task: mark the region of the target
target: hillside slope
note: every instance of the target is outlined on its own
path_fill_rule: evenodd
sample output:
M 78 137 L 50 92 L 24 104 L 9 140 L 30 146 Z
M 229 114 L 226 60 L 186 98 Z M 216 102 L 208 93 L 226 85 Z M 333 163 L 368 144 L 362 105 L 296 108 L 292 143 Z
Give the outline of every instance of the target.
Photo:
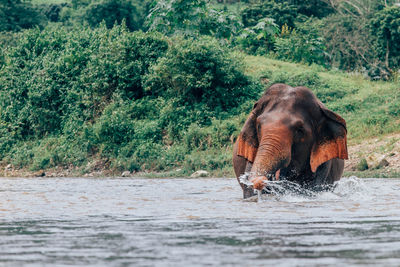
M 283 82 L 293 86 L 305 85 L 312 89 L 327 107 L 338 113 L 346 120 L 348 128 L 349 160 L 346 165 L 346 175 L 354 174 L 365 177 L 377 176 L 382 177 L 399 177 L 400 167 L 400 81 L 387 82 L 383 81 L 371 81 L 364 78 L 360 74 L 346 73 L 340 71 L 328 70 L 316 65 L 310 66 L 285 62 L 257 56 L 245 56 L 247 74 L 262 80 L 269 85 L 276 82 Z M 369 169 L 362 171 L 366 166 L 359 165 L 362 159 L 366 159 Z M 390 164 L 385 167 L 378 164 L 384 159 Z
M 191 124 L 185 128 L 182 119 L 187 117 L 186 113 L 172 120 L 164 114 L 175 114 L 180 108 L 178 101 L 173 109 L 167 106 L 173 102 L 167 100 L 146 98 L 133 101 L 111 101 L 95 122 L 86 122 L 83 132 L 69 137 L 58 133 L 38 139 L 22 141 L 14 145 L 1 163 L 3 171 L 0 176 L 117 176 L 127 171 L 136 176 L 168 177 L 187 176 L 199 169 L 207 170 L 210 176 L 234 176 L 231 160 L 232 146 L 257 96 L 238 106 L 233 106 L 232 110 L 228 110 L 219 118 L 204 113 L 206 109 L 194 110 L 196 117 L 208 115 L 210 122 L 202 124 Z M 325 105 L 342 116 L 347 121 L 348 129 L 349 159 L 346 164 L 345 176 L 356 175 L 360 177 L 400 177 L 400 86 L 398 81 L 386 82 L 371 82 L 360 75 L 325 69 L 320 66 L 289 63 L 260 56 L 250 56 L 235 52 L 232 56 L 244 62 L 246 74 L 256 81 L 261 81 L 265 86 L 245 87 L 261 95 L 270 84 L 280 82 L 295 86 L 306 86 L 312 89 Z M 155 145 L 152 136 L 165 126 L 159 125 L 160 116 L 170 122 L 171 126 L 182 135 L 176 140 L 169 139 L 168 132 L 162 131 L 157 135 L 160 140 Z M 131 136 L 125 130 L 133 128 L 135 139 L 130 143 L 115 143 L 104 135 Z M 153 110 L 154 103 L 161 103 L 167 107 L 159 106 L 159 110 Z M 129 154 L 121 156 L 124 151 L 136 150 L 134 155 Z M 140 119 L 131 118 L 133 113 L 141 113 Z M 138 141 L 146 144 L 136 149 Z M 171 60 L 176 55 L 171 52 Z M 92 149 L 87 150 L 84 145 Z

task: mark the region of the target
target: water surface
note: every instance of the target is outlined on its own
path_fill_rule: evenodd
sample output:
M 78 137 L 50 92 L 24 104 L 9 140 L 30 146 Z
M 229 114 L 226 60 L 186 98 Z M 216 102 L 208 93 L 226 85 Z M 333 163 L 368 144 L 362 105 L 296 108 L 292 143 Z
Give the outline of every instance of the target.
M 303 266 L 364 265 L 400 266 L 400 179 L 360 179 L 352 177 L 342 179 L 332 192 L 305 195 L 287 192 L 281 195 L 264 197 L 260 202 L 244 201 L 236 179 L 169 179 L 101 178 L 0 178 L 0 265 L 50 266 L 59 265 L 104 266 L 177 266 L 232 265 L 257 266 L 275 265 L 282 266 Z

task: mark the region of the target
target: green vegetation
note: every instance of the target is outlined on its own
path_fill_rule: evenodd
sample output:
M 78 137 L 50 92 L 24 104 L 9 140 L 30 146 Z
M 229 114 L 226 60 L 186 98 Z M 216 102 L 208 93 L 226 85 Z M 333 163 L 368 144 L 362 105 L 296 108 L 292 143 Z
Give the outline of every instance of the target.
M 303 64 L 294 64 L 271 59 L 265 57 L 247 56 L 246 59 L 247 71 L 249 75 L 261 79 L 267 79 L 269 84 L 277 82 L 283 82 L 293 86 L 300 84 L 304 85 L 312 89 L 319 98 L 325 103 L 327 107 L 343 116 L 348 123 L 349 137 L 353 142 L 357 142 L 365 138 L 400 131 L 399 117 L 400 93 L 400 84 L 398 81 L 390 82 L 378 81 L 372 82 L 365 79 L 362 75 L 342 72 L 334 70 L 328 70 L 321 66 L 315 64 L 308 67 Z
M 369 170 L 367 171 L 358 171 L 344 172 L 344 176 L 346 177 L 355 176 L 359 178 L 372 178 L 370 177 L 377 178 L 396 178 L 400 177 L 400 172 L 396 171 L 384 172 L 381 171 L 383 170 Z
M 156 33 L 129 32 L 125 26 L 117 26 L 109 30 L 104 26 L 94 29 L 79 27 L 67 29 L 58 27 L 26 31 L 14 47 L 10 47 L 5 51 L 6 63 L 0 71 L 1 132 L 0 149 L 3 160 L 19 167 L 28 167 L 35 170 L 59 166 L 82 166 L 92 159 L 106 159 L 110 168 L 117 170 L 166 170 L 176 167 L 185 168 L 188 172 L 198 168 L 219 169 L 229 165 L 230 152 L 221 154 L 238 128 L 239 115 L 247 108 L 247 100 L 254 99 L 262 90 L 259 84 L 244 74 L 243 67 L 235 57 L 213 39 L 201 38 L 197 41 L 178 38 L 168 38 Z
M 329 108 L 343 116 L 347 120 L 350 144 L 356 144 L 367 138 L 400 131 L 400 85 L 398 74 L 400 58 L 399 9 L 392 1 L 331 1 L 335 6 L 316 0 L 252 1 L 229 5 L 200 0 L 171 0 L 149 1 L 127 0 L 16 1 L 0 0 L 0 159 L 3 164 L 33 171 L 52 168 L 76 169 L 82 173 L 106 169 L 119 173 L 124 170 L 162 172 L 182 176 L 200 169 L 211 171 L 215 175 L 233 175 L 231 164 L 231 147 L 254 102 L 270 84 L 281 82 L 294 86 L 308 86 Z
M 364 158 L 362 158 L 358 164 L 357 166 L 357 170 L 360 171 L 364 171 L 368 169 L 369 169 L 369 167 L 366 159 Z
M 21 0 L 12 0 L 14 1 L 6 0 L 0 0 L 0 32 L 5 31 L 15 31 L 23 29 L 30 28 L 37 26 L 42 26 L 45 20 L 44 16 L 40 13 L 38 9 L 33 6 L 30 2 L 25 2 Z
M 255 0 L 239 1 L 189 0 L 55 0 L 48 1 L 32 0 L 18 1 L 0 0 L 0 30 L 13 31 L 36 27 L 42 28 L 47 24 L 57 23 L 69 27 L 77 24 L 98 27 L 103 20 L 109 29 L 115 24 L 125 24 L 129 30 L 157 31 L 169 36 L 176 35 L 195 38 L 204 35 L 213 36 L 226 45 L 254 55 L 268 55 L 275 58 L 297 62 L 321 64 L 326 67 L 361 72 L 372 79 L 389 79 L 397 75 L 397 71 L 400 67 L 399 29 L 400 13 L 400 3 L 396 0 L 371 0 L 367 1 L 351 0 L 333 0 L 329 1 L 319 0 Z

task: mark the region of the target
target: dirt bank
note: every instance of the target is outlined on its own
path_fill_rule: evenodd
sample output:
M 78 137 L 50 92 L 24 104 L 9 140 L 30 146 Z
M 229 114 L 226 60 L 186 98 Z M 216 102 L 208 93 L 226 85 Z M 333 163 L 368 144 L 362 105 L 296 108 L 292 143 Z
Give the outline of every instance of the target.
M 348 149 L 349 151 L 349 160 L 346 161 L 345 172 L 345 176 L 355 175 L 359 177 L 400 177 L 400 133 L 396 133 L 378 137 L 372 138 L 357 142 L 349 141 Z M 85 168 L 78 168 L 71 166 L 68 168 L 62 168 L 60 167 L 46 170 L 32 171 L 24 169 L 18 169 L 10 164 L 0 166 L 0 176 L 5 177 L 101 177 L 120 176 L 127 177 L 131 176 L 140 177 L 178 177 L 191 176 L 185 174 L 179 169 L 170 172 L 160 173 L 142 172 L 132 173 L 125 171 L 117 171 L 108 169 L 106 165 L 100 160 L 88 164 Z M 221 175 L 217 171 L 210 172 L 210 176 L 215 177 Z M 364 164 L 359 163 L 365 158 Z M 230 176 L 234 177 L 233 170 Z
M 354 172 L 364 177 L 368 176 L 368 173 L 373 174 L 381 173 L 384 176 L 395 176 L 396 174 L 400 174 L 400 133 L 396 133 L 367 139 L 355 144 L 350 143 L 348 147 L 349 151 L 349 160 L 346 161 L 345 172 L 349 173 Z M 361 163 L 364 158 L 366 162 L 366 165 Z

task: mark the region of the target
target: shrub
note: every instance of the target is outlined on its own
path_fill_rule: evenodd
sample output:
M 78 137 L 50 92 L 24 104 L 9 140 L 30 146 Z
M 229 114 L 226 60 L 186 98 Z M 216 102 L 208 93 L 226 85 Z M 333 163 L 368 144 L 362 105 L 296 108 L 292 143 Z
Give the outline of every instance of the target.
M 92 30 L 81 27 L 76 27 L 71 30 L 56 27 L 47 28 L 43 31 L 33 30 L 26 32 L 16 43 L 15 47 L 11 47 L 3 51 L 8 62 L 0 71 L 0 101 L 2 109 L 0 118 L 9 128 L 13 136 L 22 139 L 32 136 L 42 137 L 52 133 L 81 127 L 85 121 L 92 120 L 99 116 L 106 105 L 111 102 L 114 94 L 124 99 L 134 99 L 142 97 L 144 93 L 142 86 L 142 76 L 147 73 L 149 68 L 168 48 L 165 38 L 158 34 L 130 33 L 123 27 L 118 27 L 108 30 L 104 27 Z
M 231 149 L 227 150 L 215 149 L 210 149 L 206 151 L 194 151 L 191 153 L 186 155 L 183 165 L 184 169 L 190 172 L 201 170 L 206 170 L 210 171 L 215 170 L 222 169 L 226 166 L 231 164 L 232 157 L 232 153 Z
M 363 69 L 368 69 L 375 65 L 381 65 L 376 62 L 377 57 L 376 56 L 375 49 L 371 49 L 371 45 L 373 42 L 367 26 L 368 24 L 365 18 L 357 17 L 346 15 L 334 14 L 324 19 L 320 28 L 320 31 L 326 46 L 326 50 L 330 55 L 330 65 L 345 70 L 353 71 L 355 69 L 361 70 Z
M 273 19 L 263 18 L 254 26 L 246 28 L 242 31 L 241 35 L 237 38 L 237 42 L 239 43 L 241 48 L 245 51 L 250 54 L 266 54 L 273 50 L 276 36 L 279 31 L 279 27 L 275 23 Z
M 133 5 L 131 1 L 127 0 L 103 0 L 100 2 L 94 1 L 87 7 L 83 16 L 83 19 L 89 23 L 92 27 L 96 27 L 104 20 L 106 25 L 109 29 L 113 27 L 116 22 L 119 26 L 125 20 L 126 25 L 129 30 L 134 31 L 140 29 L 142 21 L 137 7 Z
M 364 171 L 368 169 L 369 167 L 366 159 L 364 158 L 362 158 L 357 165 L 356 168 L 359 171 Z
M 297 17 L 297 10 L 296 6 L 292 4 L 287 1 L 280 1 L 268 0 L 257 3 L 251 4 L 244 8 L 242 12 L 242 20 L 245 27 L 250 27 L 256 25 L 260 19 L 268 17 L 274 19 L 275 22 L 281 27 L 286 24 L 290 27 L 294 27 L 295 18 Z
M 324 40 L 319 34 L 317 29 L 320 25 L 310 20 L 308 20 L 300 25 L 295 29 L 282 31 L 281 37 L 276 39 L 275 45 L 277 58 L 282 59 L 290 60 L 295 62 L 314 63 L 327 66 L 327 61 L 328 55 L 325 47 Z
M 137 164 L 140 166 L 142 170 L 151 169 L 157 171 L 166 169 L 165 152 L 165 148 L 160 144 L 149 142 L 145 142 L 147 143 L 140 144 L 137 148 L 133 156 L 136 160 Z
M 192 37 L 202 35 L 210 35 L 220 39 L 229 39 L 237 33 L 242 26 L 240 20 L 234 15 L 225 10 L 216 10 L 205 0 L 161 0 L 156 3 L 149 13 L 147 23 L 151 31 L 158 31 L 168 35 L 182 35 Z
M 16 0 L 8 1 L 0 1 L 0 31 L 18 31 L 22 29 L 27 29 L 32 28 L 38 26 L 43 26 L 45 22 L 44 16 L 28 1 Z
M 10 162 L 16 167 L 28 167 L 32 170 L 36 170 L 59 166 L 62 167 L 67 167 L 71 164 L 78 166 L 87 161 L 87 151 L 85 151 L 85 145 L 81 141 L 79 137 L 77 137 L 73 140 L 60 136 L 54 136 L 35 141 L 21 142 L 14 143 L 10 151 L 5 158 L 6 162 Z
M 105 108 L 101 116 L 98 118 L 93 126 L 93 132 L 96 138 L 98 143 L 105 143 L 110 144 L 111 147 L 117 147 L 130 141 L 135 132 L 135 128 L 130 115 L 130 108 L 123 103 L 112 103 Z
M 63 7 L 67 6 L 67 3 L 59 3 L 61 4 L 52 3 L 46 4 L 48 3 L 39 5 L 39 8 L 41 11 L 46 17 L 50 22 L 56 22 L 60 21 L 60 14 Z
M 371 32 L 375 37 L 375 41 L 376 49 L 381 60 L 389 70 L 392 68 L 399 68 L 400 66 L 399 59 L 400 61 L 400 6 L 392 6 L 384 9 L 380 11 L 376 12 L 371 20 Z
M 299 13 L 309 17 L 313 16 L 319 18 L 325 17 L 333 13 L 334 12 L 334 8 L 326 1 L 316 0 L 289 0 L 289 2 L 297 7 Z
M 250 78 L 243 73 L 243 68 L 239 61 L 230 56 L 227 50 L 220 46 L 214 39 L 208 38 L 201 38 L 199 41 L 175 39 L 165 57 L 160 59 L 157 64 L 152 67 L 150 73 L 146 75 L 144 83 L 147 91 L 154 95 L 164 96 L 166 98 L 175 98 L 179 99 L 179 104 L 192 107 L 199 104 L 208 108 L 214 113 L 225 111 L 239 104 L 248 98 L 255 95 Z
M 13 41 L 16 45 L 7 45 L 1 49 L 4 58 L 0 72 L 0 158 L 19 167 L 28 167 L 34 170 L 61 166 L 65 167 L 80 166 L 93 159 L 105 163 L 100 167 L 111 167 L 120 170 L 165 170 L 177 167 L 190 169 L 200 165 L 210 168 L 219 168 L 227 165 L 230 160 L 227 152 L 222 156 L 215 156 L 219 150 L 230 146 L 244 119 L 243 110 L 247 113 L 255 99 L 262 91 L 261 85 L 244 74 L 243 66 L 236 54 L 232 54 L 216 40 L 211 37 L 185 40 L 178 38 L 169 39 L 158 33 L 129 32 L 125 26 L 116 26 L 109 30 L 105 25 L 95 28 L 74 26 L 69 28 L 52 25 L 41 31 L 37 29 L 29 30 Z M 197 161 L 199 147 L 205 150 L 214 150 L 213 155 L 207 155 L 201 165 Z M 188 166 L 183 162 L 191 154 Z
M 201 150 L 205 150 L 209 148 L 211 145 L 211 134 L 208 130 L 207 128 L 202 128 L 196 124 L 192 124 L 188 129 L 186 135 L 185 133 L 184 142 L 186 147 L 188 151 L 195 149 Z

